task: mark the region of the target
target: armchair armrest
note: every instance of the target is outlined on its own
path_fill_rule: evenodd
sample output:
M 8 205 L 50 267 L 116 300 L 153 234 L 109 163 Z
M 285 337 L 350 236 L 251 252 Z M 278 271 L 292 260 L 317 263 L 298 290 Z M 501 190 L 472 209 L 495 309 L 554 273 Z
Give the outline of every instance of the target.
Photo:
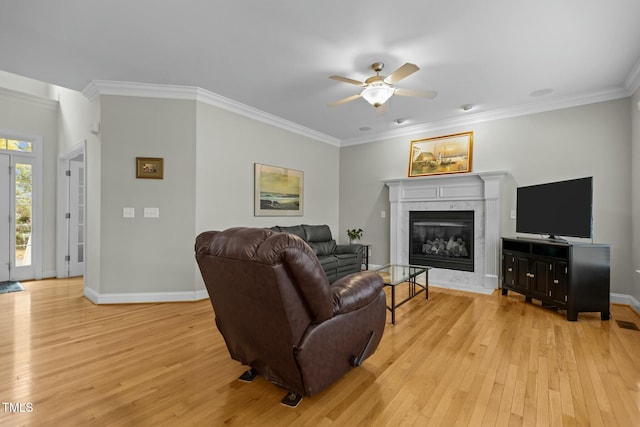
M 378 297 L 383 287 L 383 281 L 380 275 L 376 273 L 368 271 L 364 271 L 346 276 L 333 283 L 330 288 L 332 294 L 333 312 L 333 316 L 354 311 L 369 304 Z
M 362 250 L 363 246 L 364 245 L 358 244 L 338 244 L 340 245 L 336 245 L 334 252 L 336 254 L 348 254 L 357 253 Z

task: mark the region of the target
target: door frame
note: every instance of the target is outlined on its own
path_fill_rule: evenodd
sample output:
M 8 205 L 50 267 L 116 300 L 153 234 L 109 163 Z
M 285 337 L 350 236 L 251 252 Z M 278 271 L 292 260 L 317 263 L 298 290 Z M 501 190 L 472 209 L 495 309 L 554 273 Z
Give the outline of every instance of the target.
M 56 278 L 65 278 L 69 277 L 69 265 L 65 257 L 69 254 L 69 222 L 66 217 L 69 207 L 70 202 L 69 181 L 66 173 L 70 160 L 82 154 L 84 156 L 85 182 L 86 184 L 86 139 L 75 145 L 69 151 L 59 154 L 57 168 L 57 186 L 56 209 Z M 86 227 L 87 217 L 85 211 L 85 240 L 86 238 Z M 85 201 L 86 199 L 86 189 L 85 191 Z

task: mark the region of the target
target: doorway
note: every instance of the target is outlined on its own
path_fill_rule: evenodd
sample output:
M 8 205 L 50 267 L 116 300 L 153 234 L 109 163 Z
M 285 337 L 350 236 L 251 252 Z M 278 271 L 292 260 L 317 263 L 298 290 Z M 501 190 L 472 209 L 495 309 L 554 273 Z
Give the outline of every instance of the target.
M 85 142 L 81 142 L 70 152 L 60 157 L 59 164 L 58 197 L 58 213 L 57 274 L 58 278 L 67 277 L 83 276 L 85 271 L 86 229 L 86 222 L 85 151 Z

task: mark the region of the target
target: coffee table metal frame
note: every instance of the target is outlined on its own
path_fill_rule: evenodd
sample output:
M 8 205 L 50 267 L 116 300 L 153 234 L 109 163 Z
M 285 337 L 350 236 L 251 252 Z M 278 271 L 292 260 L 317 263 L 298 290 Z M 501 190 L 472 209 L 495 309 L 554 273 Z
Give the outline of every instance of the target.
M 379 273 L 387 273 L 389 276 L 382 276 L 384 281 L 384 285 L 391 287 L 391 306 L 387 305 L 387 309 L 391 312 L 391 323 L 395 325 L 395 309 L 412 299 L 420 293 L 425 292 L 425 300 L 428 300 L 428 273 L 431 267 L 410 265 L 389 264 L 374 270 Z M 396 304 L 395 287 L 403 283 L 408 283 L 409 287 L 409 296 Z M 425 285 L 419 284 L 416 279 L 419 275 L 425 273 Z

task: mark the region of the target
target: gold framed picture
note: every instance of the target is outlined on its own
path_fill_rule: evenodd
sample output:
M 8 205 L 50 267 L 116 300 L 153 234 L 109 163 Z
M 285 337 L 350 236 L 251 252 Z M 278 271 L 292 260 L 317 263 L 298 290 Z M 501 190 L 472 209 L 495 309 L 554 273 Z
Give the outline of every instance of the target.
M 149 179 L 163 179 L 163 158 L 141 157 L 136 157 L 136 178 Z
M 472 164 L 473 131 L 455 134 L 411 141 L 410 151 L 409 168 L 408 176 L 413 177 L 444 174 L 463 173 L 471 172 Z
M 255 178 L 254 195 L 254 216 L 303 216 L 304 194 L 304 172 L 286 168 L 255 163 L 254 178 Z

